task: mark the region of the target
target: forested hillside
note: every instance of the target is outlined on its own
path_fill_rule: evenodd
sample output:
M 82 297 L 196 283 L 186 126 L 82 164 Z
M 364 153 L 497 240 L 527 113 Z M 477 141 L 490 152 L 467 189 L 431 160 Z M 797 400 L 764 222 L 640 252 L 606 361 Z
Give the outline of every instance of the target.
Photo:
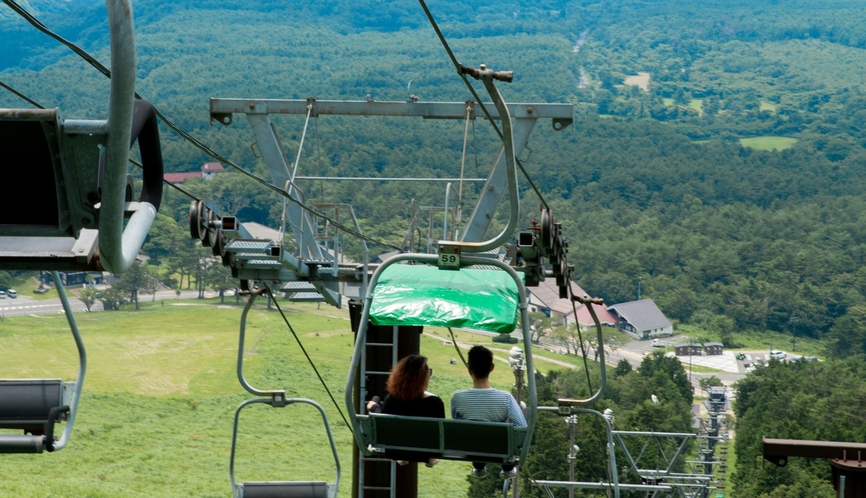
M 634 298 L 638 278 L 671 318 L 702 325 L 732 346 L 740 329 L 790 331 L 791 316 L 798 317 L 797 333 L 822 338 L 851 307 L 866 302 L 864 186 L 866 96 L 862 92 L 866 23 L 857 21 L 857 2 L 745 2 L 703 2 L 700 9 L 680 0 L 672 2 L 454 2 L 430 4 L 460 61 L 516 71 L 515 83 L 501 86 L 508 101 L 574 102 L 579 112 L 574 126 L 559 134 L 539 125 L 523 159 L 564 225 L 580 282 L 586 289 L 613 302 Z M 413 93 L 423 100 L 461 100 L 469 97 L 415 2 L 315 2 L 293 7 L 280 1 L 258 3 L 210 1 L 183 4 L 146 0 L 136 3 L 139 91 L 185 128 L 246 168 L 262 171 L 249 145 L 254 140 L 244 124 L 210 127 L 207 112 L 208 97 L 323 98 L 405 100 Z M 313 145 L 305 146 L 300 172 L 313 175 L 459 176 L 462 123 L 426 123 L 396 119 L 323 118 L 316 122 Z M 1 19 L 0 43 L 8 47 L 2 79 L 46 106 L 61 106 L 66 116 L 93 117 L 105 111 L 106 79 L 7 12 Z M 306 188 L 330 202 L 352 199 L 366 232 L 389 241 L 400 240 L 410 200 L 442 204 L 441 186 L 307 184 Z M 105 59 L 104 7 L 96 3 L 42 4 L 30 4 L 62 33 Z M 484 177 L 496 148 L 490 128 L 480 121 L 473 128 L 470 174 Z M 164 151 L 171 170 L 195 170 L 207 157 L 166 130 Z M 245 219 L 274 223 L 278 212 L 271 196 L 248 184 Z M 302 128 L 301 119 L 278 119 L 286 149 L 295 152 Z M 740 146 L 744 137 L 753 137 L 788 138 L 783 150 L 763 150 Z M 637 71 L 650 73 L 647 91 L 622 82 Z M 530 193 L 523 206 L 526 221 L 535 215 L 537 201 Z M 181 220 L 184 201 L 178 198 L 169 214 Z M 0 105 L 20 105 L 18 98 L 4 92 Z
M 822 426 L 819 411 L 796 412 L 796 423 L 811 427 L 799 432 L 787 422 L 770 431 L 768 414 L 789 409 L 787 400 L 762 395 L 800 385 L 802 378 L 831 379 L 835 368 L 855 382 L 866 351 L 866 74 L 866 21 L 861 0 L 707 0 L 642 0 L 430 1 L 429 6 L 461 63 L 515 71 L 515 82 L 499 86 L 509 102 L 570 102 L 577 106 L 574 125 L 559 133 L 540 122 L 521 158 L 570 239 L 569 258 L 580 286 L 612 303 L 635 299 L 639 280 L 645 297 L 653 297 L 668 317 L 702 330 L 705 337 L 736 346 L 739 334 L 774 331 L 821 340 L 828 356 L 849 360 L 798 366 L 773 366 L 744 384 L 737 409 L 742 419 L 739 483 L 748 497 L 785 489 L 809 489 L 824 471 L 805 464 L 777 474 L 755 468 L 757 435 L 855 439 L 864 435 L 848 425 Z M 184 128 L 248 170 L 265 174 L 244 119 L 228 127 L 209 124 L 209 97 L 354 99 L 460 101 L 470 98 L 416 1 L 319 0 L 303 3 L 206 0 L 195 2 L 135 1 L 139 81 L 138 91 Z M 463 122 L 323 117 L 311 124 L 298 172 L 303 175 L 455 177 L 460 175 Z M 61 107 L 65 117 L 90 118 L 105 116 L 108 82 L 104 77 L 0 5 L 0 79 L 44 105 Z M 403 239 L 412 198 L 425 205 L 444 205 L 444 187 L 401 183 L 302 183 L 309 201 L 353 202 L 364 233 L 393 244 Z M 44 23 L 107 62 L 105 12 L 99 1 L 32 2 L 28 4 Z M 275 196 L 236 173 L 226 173 L 211 182 L 191 182 L 186 188 L 221 204 L 225 213 L 276 226 L 280 210 Z M 188 198 L 170 191 L 149 248 L 155 259 L 168 258 L 189 240 L 185 233 Z M 470 129 L 466 176 L 485 177 L 495 154 L 497 141 L 488 124 L 479 119 Z M 163 127 L 164 155 L 171 171 L 193 171 L 210 158 Z M 294 160 L 303 127 L 302 117 L 275 118 L 287 155 Z M 539 199 L 523 183 L 523 222 L 536 218 Z M 0 107 L 27 105 L 10 93 L 0 92 Z M 802 403 L 828 396 L 817 380 Z M 470 210 L 477 190 L 468 186 L 463 209 Z

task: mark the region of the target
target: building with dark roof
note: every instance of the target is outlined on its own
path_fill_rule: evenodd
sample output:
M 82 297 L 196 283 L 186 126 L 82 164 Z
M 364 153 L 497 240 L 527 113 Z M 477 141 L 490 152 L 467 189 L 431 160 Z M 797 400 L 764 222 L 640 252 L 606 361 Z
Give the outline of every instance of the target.
M 674 346 L 676 356 L 702 356 L 702 345 L 697 343 L 689 343 L 687 344 L 678 344 Z
M 612 312 L 619 320 L 617 327 L 622 331 L 641 339 L 648 339 L 654 337 L 673 335 L 673 325 L 664 315 L 651 298 L 637 301 L 629 302 L 609 306 L 607 310 Z
M 719 355 L 723 354 L 723 344 L 713 342 L 703 343 L 704 350 L 707 355 Z

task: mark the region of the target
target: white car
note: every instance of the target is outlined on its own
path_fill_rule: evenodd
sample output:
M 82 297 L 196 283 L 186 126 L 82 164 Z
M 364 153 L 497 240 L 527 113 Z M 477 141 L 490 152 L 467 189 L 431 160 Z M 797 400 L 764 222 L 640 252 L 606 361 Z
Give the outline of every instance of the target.
M 17 298 L 17 291 L 13 289 L 9 289 L 7 292 L 8 297 L 11 298 Z
M 777 350 L 771 350 L 769 354 L 770 358 L 774 358 L 780 360 L 787 358 L 787 354 L 785 352 Z

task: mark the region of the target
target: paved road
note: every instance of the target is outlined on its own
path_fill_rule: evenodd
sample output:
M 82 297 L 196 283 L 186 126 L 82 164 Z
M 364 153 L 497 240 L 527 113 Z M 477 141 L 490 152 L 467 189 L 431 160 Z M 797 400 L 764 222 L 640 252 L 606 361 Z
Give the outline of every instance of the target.
M 20 293 L 17 298 L 10 298 L 0 299 L 0 316 L 10 316 L 55 314 L 64 312 L 59 297 L 42 300 L 38 300 Z M 67 292 L 70 304 L 74 312 L 86 312 L 86 306 L 74 296 L 71 292 Z M 179 299 L 175 291 L 157 291 L 155 300 L 168 300 Z M 181 292 L 180 298 L 191 299 L 198 297 L 198 291 L 191 290 Z M 91 311 L 103 311 L 102 304 L 98 302 L 93 306 Z M 141 303 L 152 299 L 151 295 L 140 295 Z M 206 293 L 206 296 L 212 296 L 212 293 Z

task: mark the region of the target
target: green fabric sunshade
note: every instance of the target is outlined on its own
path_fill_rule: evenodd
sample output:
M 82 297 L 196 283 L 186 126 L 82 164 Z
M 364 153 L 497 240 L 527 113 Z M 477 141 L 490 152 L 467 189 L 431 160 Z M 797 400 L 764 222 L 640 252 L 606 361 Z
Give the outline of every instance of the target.
M 434 266 L 419 265 L 393 264 L 383 271 L 374 290 L 370 312 L 370 322 L 375 325 L 417 326 L 421 325 L 460 328 L 471 328 L 505 334 L 512 332 L 516 327 L 519 298 L 517 284 L 507 271 L 482 269 L 440 270 Z

